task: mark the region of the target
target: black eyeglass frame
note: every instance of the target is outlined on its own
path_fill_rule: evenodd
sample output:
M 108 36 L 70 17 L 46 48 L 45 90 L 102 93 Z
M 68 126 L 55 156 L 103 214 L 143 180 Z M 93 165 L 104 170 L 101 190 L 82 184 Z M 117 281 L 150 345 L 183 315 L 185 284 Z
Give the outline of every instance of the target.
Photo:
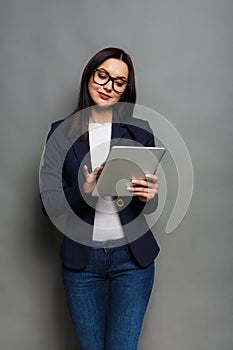
M 126 83 L 126 86 L 129 86 L 128 80 L 123 79 L 119 77 L 117 77 L 115 78 L 110 75 L 106 70 L 102 69 L 95 68 L 93 71 L 92 75 L 93 77 L 94 82 L 99 85 L 102 86 L 106 85 L 111 79 L 112 83 L 112 88 L 113 88 L 115 92 L 119 93 L 123 93 L 121 92 L 116 90 L 114 86 L 115 79 L 116 80 L 120 80 L 125 83 Z M 107 81 L 104 83 L 99 83 L 94 80 L 94 76 L 95 72 L 99 72 L 98 71 L 105 73 L 108 77 Z

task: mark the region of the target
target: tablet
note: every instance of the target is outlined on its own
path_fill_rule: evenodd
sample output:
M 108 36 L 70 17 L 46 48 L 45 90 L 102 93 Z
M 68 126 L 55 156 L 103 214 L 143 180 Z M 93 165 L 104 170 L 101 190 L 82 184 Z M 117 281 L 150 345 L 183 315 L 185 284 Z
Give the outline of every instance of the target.
M 133 196 L 127 189 L 127 186 L 132 186 L 131 178 L 137 178 L 144 179 L 146 173 L 154 174 L 158 165 L 162 158 L 165 152 L 165 148 L 161 147 L 144 147 L 122 146 L 113 146 L 108 156 L 102 171 L 99 176 L 95 187 L 92 193 L 93 196 Z

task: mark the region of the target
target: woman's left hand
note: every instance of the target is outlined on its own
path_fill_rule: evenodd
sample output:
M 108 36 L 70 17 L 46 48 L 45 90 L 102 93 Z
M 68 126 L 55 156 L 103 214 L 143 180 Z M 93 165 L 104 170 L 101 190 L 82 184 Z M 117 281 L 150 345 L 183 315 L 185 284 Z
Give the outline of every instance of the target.
M 146 202 L 152 199 L 157 195 L 158 191 L 158 177 L 155 175 L 151 174 L 147 174 L 145 175 L 146 179 L 133 179 L 131 180 L 132 184 L 132 186 L 128 186 L 127 188 L 133 196 L 137 196 L 136 197 L 143 202 Z

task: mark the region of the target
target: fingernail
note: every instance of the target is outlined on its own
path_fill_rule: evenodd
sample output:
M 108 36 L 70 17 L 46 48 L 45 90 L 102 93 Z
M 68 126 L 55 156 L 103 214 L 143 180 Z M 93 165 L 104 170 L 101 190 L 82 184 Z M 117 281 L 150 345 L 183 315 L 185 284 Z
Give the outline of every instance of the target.
M 136 180 L 132 179 L 131 181 L 132 183 L 136 183 Z
M 150 174 L 145 174 L 145 177 L 150 177 Z

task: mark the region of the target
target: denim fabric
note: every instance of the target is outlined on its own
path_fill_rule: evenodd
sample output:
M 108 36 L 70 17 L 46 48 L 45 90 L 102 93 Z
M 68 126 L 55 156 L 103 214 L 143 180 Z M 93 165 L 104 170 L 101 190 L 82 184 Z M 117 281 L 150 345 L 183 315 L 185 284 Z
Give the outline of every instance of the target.
M 87 266 L 81 270 L 71 270 L 62 265 L 62 270 L 63 282 L 71 317 L 80 348 L 82 350 L 136 350 L 144 316 L 151 292 L 154 278 L 154 262 L 145 268 L 140 267 L 135 261 L 128 245 L 112 248 L 92 248 L 90 260 Z

